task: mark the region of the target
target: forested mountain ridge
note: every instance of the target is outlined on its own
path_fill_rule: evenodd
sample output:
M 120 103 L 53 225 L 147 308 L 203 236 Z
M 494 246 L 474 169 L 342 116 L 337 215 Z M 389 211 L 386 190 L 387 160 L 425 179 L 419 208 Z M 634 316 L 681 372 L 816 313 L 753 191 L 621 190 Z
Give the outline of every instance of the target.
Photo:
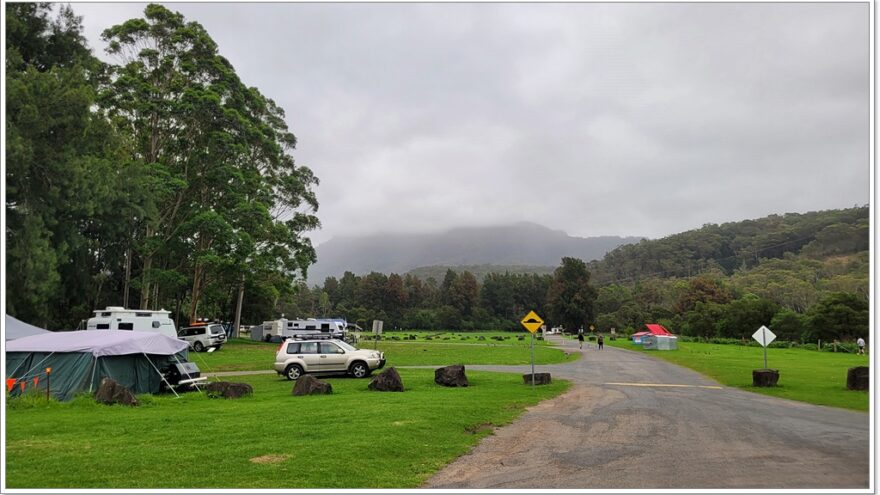
M 829 256 L 853 254 L 869 249 L 869 206 L 862 206 L 847 209 L 773 215 L 758 219 L 725 223 L 720 225 L 712 224 L 656 240 L 643 240 L 638 243 L 621 246 L 609 252 L 600 260 L 590 262 L 589 267 L 597 286 L 612 283 L 630 283 L 650 277 L 688 277 L 712 270 L 720 270 L 727 275 L 733 274 L 734 270 L 756 266 L 760 259 L 777 259 L 789 254 L 799 254 L 812 259 L 821 259 Z
M 797 214 L 775 215 L 760 219 L 712 225 L 660 239 L 616 248 L 601 260 L 591 263 L 589 273 L 576 284 L 587 291 L 574 306 L 584 311 L 583 326 L 594 325 L 598 331 L 635 331 L 648 322 L 660 322 L 677 334 L 711 338 L 747 339 L 760 325 L 768 325 L 781 340 L 815 343 L 868 336 L 870 255 L 868 207 Z M 552 273 L 531 273 L 541 267 L 495 265 L 426 267 L 402 274 L 373 272 L 360 276 L 348 271 L 340 278 L 326 277 L 323 286 L 303 287 L 293 299 L 283 302 L 282 311 L 293 315 L 342 315 L 353 321 L 384 320 L 389 328 L 438 329 L 497 329 L 522 330 L 518 322 L 527 311 L 534 310 L 553 325 L 553 287 L 567 282 L 564 259 Z M 581 260 L 566 259 L 571 267 Z
M 610 250 L 625 243 L 638 242 L 642 237 L 603 236 L 583 238 L 570 236 L 563 232 L 528 222 L 502 226 L 458 228 L 435 234 L 380 234 L 335 238 L 321 244 L 316 248 L 318 261 L 308 271 L 310 284 L 322 283 L 327 276 L 340 277 L 346 270 L 359 275 L 373 271 L 385 273 L 404 273 L 417 267 L 479 265 L 485 264 L 506 265 L 556 266 L 564 255 L 587 260 L 599 259 Z

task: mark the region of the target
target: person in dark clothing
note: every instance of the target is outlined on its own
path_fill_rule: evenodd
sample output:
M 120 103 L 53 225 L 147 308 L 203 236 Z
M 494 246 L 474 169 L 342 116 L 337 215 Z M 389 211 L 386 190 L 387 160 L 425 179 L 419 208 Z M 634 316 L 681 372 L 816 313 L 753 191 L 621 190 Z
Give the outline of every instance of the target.
M 604 345 L 604 339 L 603 335 L 599 334 L 597 339 L 598 347 L 599 350 L 602 350 Z
M 583 332 L 581 329 L 578 333 L 579 349 L 581 349 L 583 348 L 584 338 Z

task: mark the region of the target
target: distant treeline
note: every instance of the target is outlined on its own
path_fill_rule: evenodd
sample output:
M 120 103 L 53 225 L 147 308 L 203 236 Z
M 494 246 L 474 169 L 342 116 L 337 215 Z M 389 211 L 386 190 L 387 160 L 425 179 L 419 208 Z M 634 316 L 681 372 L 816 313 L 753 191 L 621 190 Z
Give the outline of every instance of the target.
M 591 317 L 579 323 L 606 332 L 611 329 L 631 333 L 647 322 L 661 322 L 676 333 L 701 337 L 746 338 L 762 325 L 768 325 L 781 339 L 797 341 L 833 340 L 868 336 L 869 259 L 868 246 L 868 207 L 785 215 L 705 227 L 653 241 L 619 247 L 589 266 L 589 283 L 597 287 L 594 298 L 583 303 Z M 551 315 L 549 296 L 554 274 L 487 273 L 481 282 L 468 269 L 458 272 L 448 267 L 442 279 L 372 273 L 360 277 L 348 272 L 340 280 L 329 276 L 321 287 L 305 288 L 279 309 L 290 315 L 341 315 L 364 325 L 379 318 L 392 327 L 416 329 L 495 329 L 520 330 L 519 320 L 531 309 L 542 315 Z M 549 325 L 559 324 L 545 316 Z

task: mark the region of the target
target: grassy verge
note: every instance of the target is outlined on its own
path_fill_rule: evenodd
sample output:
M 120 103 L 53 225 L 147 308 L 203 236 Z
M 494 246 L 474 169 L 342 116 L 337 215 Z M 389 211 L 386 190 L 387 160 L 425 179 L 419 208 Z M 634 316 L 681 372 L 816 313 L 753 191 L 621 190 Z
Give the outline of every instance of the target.
M 386 353 L 387 366 L 400 366 L 472 364 L 511 365 L 530 363 L 529 341 L 507 340 L 501 342 L 489 339 L 482 341 L 476 340 L 473 335 L 468 335 L 470 339 L 464 342 L 452 340 L 380 341 L 377 346 L 374 342 L 362 341 L 358 347 L 371 348 L 376 347 Z M 205 372 L 264 370 L 270 370 L 279 344 L 273 344 L 237 339 L 225 345 L 218 351 L 211 353 L 200 353 L 190 352 L 190 358 Z M 566 362 L 577 359 L 578 353 L 567 355 L 562 351 L 545 345 L 535 346 L 535 359 L 537 364 L 550 364 Z
M 6 415 L 7 453 L 6 475 L 8 488 L 414 488 L 447 463 L 466 452 L 496 426 L 510 423 L 528 406 L 563 392 L 569 385 L 562 381 L 533 390 L 523 385 L 521 375 L 469 371 L 470 388 L 444 388 L 433 383 L 433 370 L 400 369 L 407 391 L 403 393 L 368 392 L 366 379 L 332 378 L 333 396 L 291 397 L 292 383 L 272 375 L 245 376 L 234 379 L 253 384 L 254 396 L 236 400 L 208 399 L 194 392 L 177 399 L 166 396 L 142 396 L 141 407 L 101 406 L 84 396 L 68 403 L 50 403 L 27 397 L 8 402 Z
M 869 396 L 867 392 L 846 390 L 846 369 L 856 366 L 868 366 L 868 357 L 844 353 L 821 352 L 799 349 L 768 349 L 768 366 L 781 372 L 778 387 L 762 388 L 752 386 L 752 370 L 764 368 L 763 349 L 759 347 L 683 342 L 678 343 L 679 349 L 674 351 L 658 351 L 646 350 L 630 341 L 621 339 L 611 342 L 606 339 L 606 344 L 646 353 L 704 374 L 725 385 L 772 396 L 822 405 L 865 411 L 869 409 Z

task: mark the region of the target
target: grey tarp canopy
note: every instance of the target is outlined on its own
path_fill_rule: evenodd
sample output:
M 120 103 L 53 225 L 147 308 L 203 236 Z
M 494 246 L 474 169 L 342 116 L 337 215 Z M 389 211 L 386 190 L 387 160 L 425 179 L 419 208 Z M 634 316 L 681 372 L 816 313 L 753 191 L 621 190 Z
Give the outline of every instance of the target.
M 136 394 L 160 392 L 163 379 L 157 371 L 174 362 L 187 360 L 187 343 L 158 333 L 114 330 L 94 331 L 54 332 L 7 341 L 6 347 L 6 379 L 15 378 L 18 382 L 11 393 L 20 394 L 19 383 L 24 382 L 26 391 L 35 386 L 44 392 L 46 388 L 46 367 L 52 368 L 50 379 L 50 391 L 57 400 L 71 400 L 77 392 L 95 390 L 104 377 L 112 378 Z M 40 377 L 37 386 L 33 382 L 33 377 Z
M 49 331 L 24 322 L 7 314 L 5 315 L 4 336 L 7 341 L 29 336 L 50 333 Z

